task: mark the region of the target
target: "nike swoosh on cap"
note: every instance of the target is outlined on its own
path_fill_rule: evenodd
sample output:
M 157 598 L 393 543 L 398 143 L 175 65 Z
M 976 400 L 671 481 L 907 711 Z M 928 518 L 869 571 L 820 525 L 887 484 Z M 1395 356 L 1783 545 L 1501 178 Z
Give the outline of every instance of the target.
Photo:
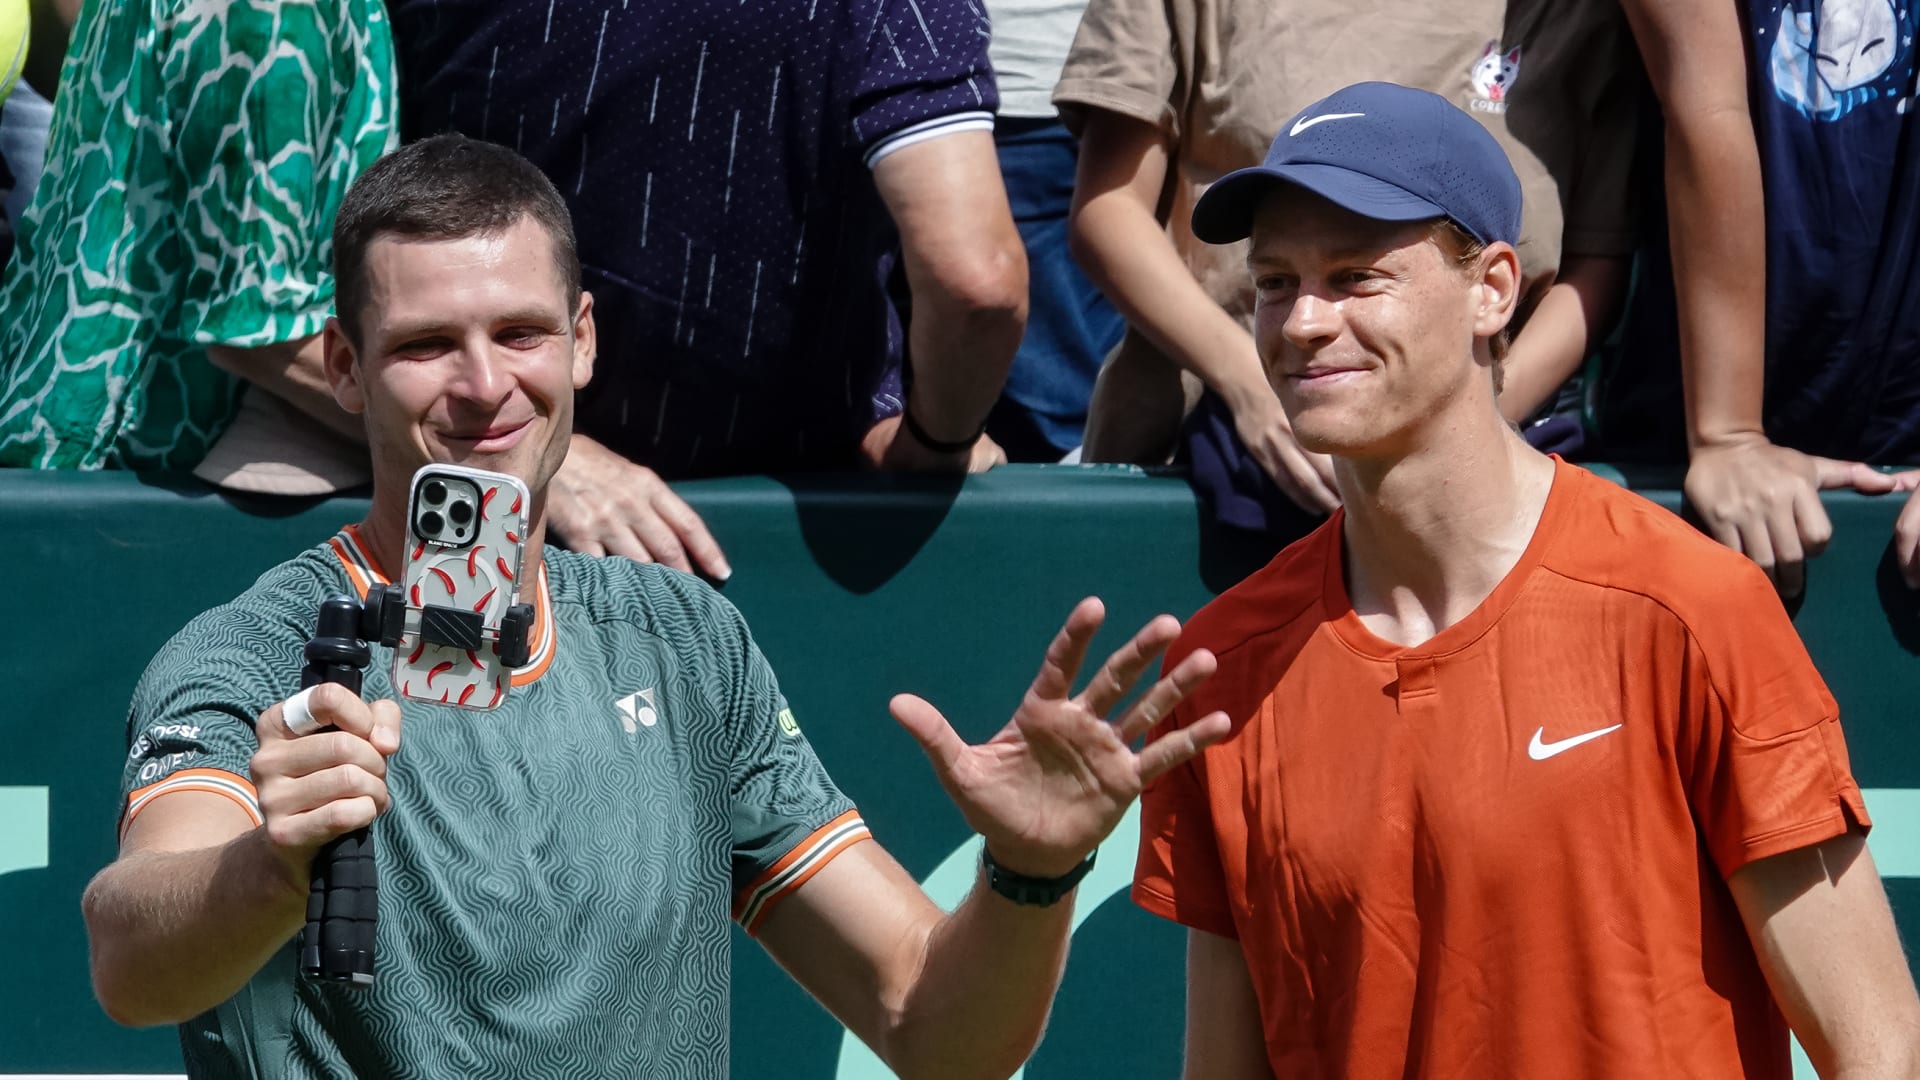
M 1333 114 L 1323 114 L 1315 117 L 1298 120 L 1289 130 L 1289 137 L 1296 137 L 1309 128 L 1321 123 L 1333 120 L 1364 117 L 1365 113 L 1337 113 Z
M 1531 739 L 1528 749 L 1528 754 L 1531 759 L 1537 761 L 1545 760 L 1570 749 L 1608 734 L 1621 728 L 1623 724 L 1616 724 L 1611 726 L 1587 732 L 1550 743 L 1543 742 L 1544 727 L 1538 728 Z

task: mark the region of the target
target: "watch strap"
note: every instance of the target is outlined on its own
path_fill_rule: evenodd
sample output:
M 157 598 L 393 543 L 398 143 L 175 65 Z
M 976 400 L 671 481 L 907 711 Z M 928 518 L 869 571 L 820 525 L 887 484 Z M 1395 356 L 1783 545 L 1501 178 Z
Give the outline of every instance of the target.
M 997 893 L 1019 904 L 1033 906 L 1050 906 L 1072 891 L 1094 866 L 1097 851 L 1088 855 L 1080 864 L 1066 874 L 1052 878 L 1041 878 L 1022 875 L 1009 870 L 996 863 L 987 847 L 983 844 L 981 858 L 989 886 Z

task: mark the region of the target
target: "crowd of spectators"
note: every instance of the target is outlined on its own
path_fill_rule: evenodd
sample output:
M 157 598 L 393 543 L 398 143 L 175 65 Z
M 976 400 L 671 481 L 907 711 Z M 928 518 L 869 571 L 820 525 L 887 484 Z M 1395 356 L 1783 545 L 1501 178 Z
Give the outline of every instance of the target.
M 804 4 L 582 0 L 265 0 L 57 3 L 20 0 L 0 57 L 25 68 L 0 116 L 11 252 L 0 289 L 0 466 L 190 470 L 224 488 L 279 494 L 325 494 L 367 482 L 363 432 L 326 392 L 317 342 L 334 302 L 329 226 L 348 183 L 398 144 L 449 131 L 513 147 L 553 179 L 576 222 L 600 355 L 553 498 L 554 533 L 569 547 L 728 576 L 724 548 L 670 485 L 688 477 L 824 469 L 981 471 L 1008 460 L 1182 464 L 1216 520 L 1284 543 L 1338 504 L 1327 459 L 1299 448 L 1254 348 L 1243 249 L 1197 242 L 1188 217 L 1208 183 L 1259 159 L 1287 116 L 1338 86 L 1374 78 L 1433 90 L 1471 112 L 1507 151 L 1524 188 L 1523 301 L 1503 359 L 1503 412 L 1536 445 L 1571 458 L 1685 464 L 1685 494 L 1703 529 L 1758 562 L 1790 594 L 1831 531 L 1817 492 L 1838 487 L 1905 497 L 1920 453 L 1920 148 L 1911 0 L 1349 2 L 1278 6 L 1231 0 L 812 0 Z M 1920 587 L 1920 500 L 1900 515 L 1895 550 L 1910 583 Z

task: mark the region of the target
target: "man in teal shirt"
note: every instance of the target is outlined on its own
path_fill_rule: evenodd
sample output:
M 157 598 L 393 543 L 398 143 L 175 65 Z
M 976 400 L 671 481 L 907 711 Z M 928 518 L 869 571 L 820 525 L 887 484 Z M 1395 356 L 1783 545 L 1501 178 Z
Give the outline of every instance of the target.
M 967 746 L 927 702 L 903 695 L 892 706 L 986 847 L 979 888 L 949 916 L 880 848 L 816 759 L 737 611 L 695 579 L 654 566 L 543 549 L 547 486 L 567 452 L 574 393 L 591 375 L 596 339 L 564 205 L 539 171 L 508 150 L 450 135 L 411 145 L 369 169 L 343 201 L 334 239 L 338 318 L 326 328 L 326 371 L 340 405 L 365 416 L 376 484 L 368 518 L 267 573 L 243 596 L 192 621 L 152 663 L 133 700 L 121 853 L 85 894 L 96 991 L 110 1015 L 127 1024 L 180 1023 L 190 1073 L 201 1076 L 726 1076 L 730 916 L 899 1073 L 1007 1075 L 1036 1044 L 1065 958 L 1072 886 L 1146 780 L 1224 735 L 1227 718 L 1216 715 L 1134 753 L 1128 745 L 1213 670 L 1209 654 L 1182 663 L 1110 724 L 1104 716 L 1179 630 L 1168 616 L 1149 623 L 1074 697 L 1071 686 L 1101 616 L 1097 600 L 1076 608 L 1007 728 L 983 746 Z M 322 596 L 388 579 L 401 562 L 407 482 L 427 462 L 465 463 L 521 476 L 535 495 L 521 599 L 536 606 L 532 654 L 502 709 L 476 714 L 391 697 L 387 652 L 377 649 L 364 700 L 327 685 L 293 703 L 302 644 Z M 291 941 L 303 921 L 310 860 L 327 839 L 371 824 L 383 870 L 378 982 L 363 989 L 298 979 Z

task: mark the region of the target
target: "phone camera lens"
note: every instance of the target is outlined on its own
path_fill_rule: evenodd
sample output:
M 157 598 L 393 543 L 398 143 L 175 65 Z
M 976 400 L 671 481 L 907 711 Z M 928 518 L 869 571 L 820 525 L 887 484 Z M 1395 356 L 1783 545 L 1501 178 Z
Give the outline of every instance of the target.
M 423 538 L 438 538 L 445 528 L 445 521 L 439 513 L 432 511 L 427 511 L 421 515 L 418 522 L 420 534 Z
M 447 492 L 446 487 L 440 481 L 428 481 L 422 488 L 422 496 L 425 503 L 438 504 L 445 500 Z
M 471 503 L 461 500 L 453 503 L 449 506 L 447 512 L 449 517 L 456 525 L 465 526 L 472 518 L 473 508 Z

